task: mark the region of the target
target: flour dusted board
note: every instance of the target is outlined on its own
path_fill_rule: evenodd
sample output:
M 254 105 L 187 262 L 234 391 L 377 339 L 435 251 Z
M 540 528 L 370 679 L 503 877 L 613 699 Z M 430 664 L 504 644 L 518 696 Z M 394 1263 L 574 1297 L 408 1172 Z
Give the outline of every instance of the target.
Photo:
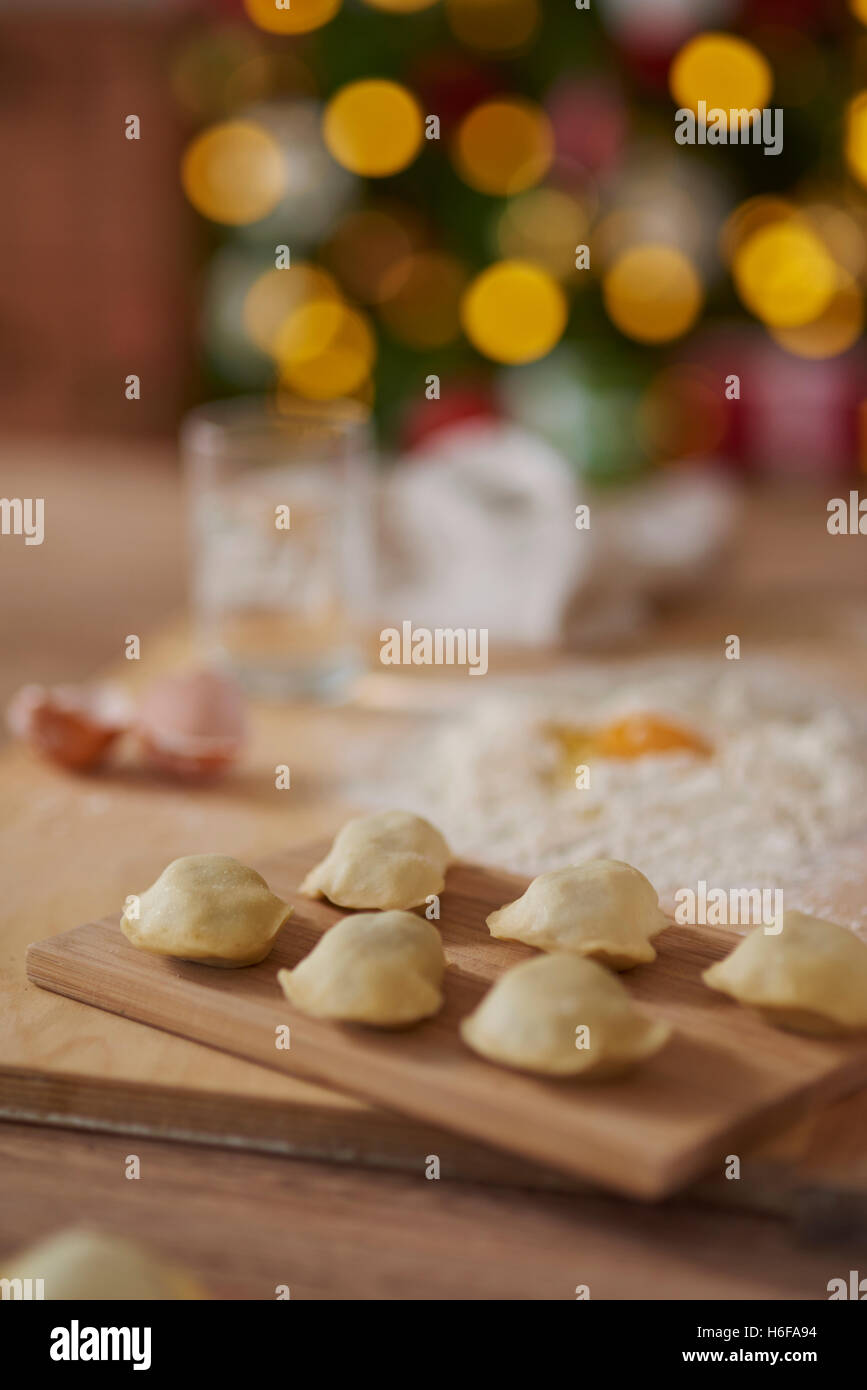
M 112 920 L 88 924 L 29 947 L 27 973 L 37 985 L 302 1078 L 319 1081 L 408 1116 L 635 1196 L 655 1198 L 675 1190 L 708 1168 L 719 1169 L 736 1146 L 798 1116 L 811 1098 L 837 1096 L 867 1080 L 867 1039 L 829 1043 L 782 1033 L 701 984 L 699 973 L 737 940 L 726 932 L 672 927 L 657 939 L 658 960 L 622 977 L 638 1002 L 676 1025 L 672 1043 L 631 1077 L 602 1085 L 540 1079 L 492 1066 L 465 1049 L 456 1027 L 501 970 L 534 954 L 528 947 L 489 938 L 485 915 L 524 890 L 525 880 L 462 863 L 450 870 L 442 902 L 441 928 L 447 957 L 446 1004 L 441 1015 L 406 1032 L 387 1033 L 311 1020 L 288 1006 L 275 981 L 278 968 L 294 966 L 342 911 L 298 896 L 297 885 L 324 849 L 316 844 L 258 864 L 274 891 L 294 904 L 295 911 L 265 963 L 245 970 L 222 971 L 147 955 L 132 948 Z M 281 1023 L 291 1027 L 291 1049 L 277 1050 L 274 1038 Z

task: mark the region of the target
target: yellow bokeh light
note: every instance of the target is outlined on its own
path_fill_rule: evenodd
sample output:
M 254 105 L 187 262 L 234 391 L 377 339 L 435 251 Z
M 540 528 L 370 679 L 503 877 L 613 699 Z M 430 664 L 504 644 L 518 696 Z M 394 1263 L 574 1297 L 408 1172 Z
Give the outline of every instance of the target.
M 195 209 L 211 220 L 230 225 L 243 225 L 258 221 L 273 211 L 285 193 L 287 182 L 286 164 L 279 145 L 263 128 L 250 121 L 229 121 L 209 127 L 191 142 L 182 159 L 181 176 L 185 193 Z
M 672 61 L 669 73 L 670 92 L 679 107 L 696 111 L 699 101 L 705 101 L 707 108 L 720 108 L 726 111 L 744 109 L 751 110 L 767 106 L 773 87 L 773 73 L 763 54 L 746 40 L 718 31 L 695 36 L 681 48 Z
M 422 252 L 396 264 L 384 281 L 380 317 L 395 337 L 415 348 L 439 348 L 451 342 L 460 334 L 459 304 L 467 277 L 459 261 L 443 252 Z
M 351 400 L 364 406 L 369 416 L 376 399 L 376 384 L 374 376 L 368 376 L 350 394 Z
M 368 177 L 384 177 L 400 172 L 416 158 L 423 138 L 423 117 L 417 101 L 405 87 L 389 80 L 371 79 L 357 81 L 342 87 L 329 101 L 323 120 L 323 133 L 326 144 L 334 159 L 351 172 Z
M 273 269 L 262 274 L 252 285 L 245 298 L 243 309 L 244 328 L 253 343 L 262 351 L 273 356 L 277 355 L 277 344 L 281 330 L 287 319 L 302 306 L 313 301 L 339 297 L 337 286 L 332 277 L 318 266 L 300 262 L 285 269 Z
M 244 7 L 250 19 L 260 28 L 274 34 L 301 34 L 320 28 L 334 17 L 340 9 L 342 0 L 291 0 L 287 8 L 278 8 L 274 0 L 244 0 Z
M 813 360 L 827 359 L 845 353 L 860 337 L 864 328 L 864 306 L 862 293 L 852 276 L 841 270 L 837 289 L 823 312 L 811 322 L 799 327 L 770 329 L 771 335 L 777 343 L 794 355 Z
M 496 196 L 506 196 L 520 192 L 538 183 L 546 173 L 553 157 L 554 141 L 550 122 L 541 108 L 528 100 L 508 98 L 488 101 L 478 106 L 465 117 L 458 130 L 454 144 L 453 157 L 458 172 L 465 182 L 479 191 Z
M 495 54 L 507 54 L 523 47 L 532 37 L 538 25 L 540 16 L 538 0 L 445 0 L 446 17 L 453 34 L 465 45 L 483 52 Z
M 498 246 L 504 257 L 530 260 L 542 266 L 560 279 L 567 279 L 575 273 L 576 247 L 583 243 L 588 231 L 588 216 L 583 206 L 571 195 L 552 187 L 529 191 L 509 201 L 500 218 L 497 229 Z
M 357 391 L 368 378 L 376 356 L 375 338 L 366 318 L 359 312 L 338 299 L 326 298 L 303 305 L 287 319 L 280 331 L 275 348 L 281 385 L 310 400 L 338 399 Z
M 830 203 L 816 202 L 803 207 L 802 215 L 820 236 L 838 266 L 857 278 L 863 274 L 867 263 L 867 244 L 863 230 L 855 218 L 842 208 Z
M 287 318 L 279 331 L 275 345 L 275 353 L 281 366 L 303 364 L 319 358 L 338 337 L 344 325 L 348 306 L 339 298 L 328 297 L 303 304 Z
M 608 314 L 620 331 L 632 339 L 649 344 L 667 342 L 683 335 L 692 327 L 702 307 L 703 293 L 698 273 L 687 256 L 675 247 L 659 243 L 650 243 L 629 248 L 614 261 L 603 280 L 603 297 Z
M 564 332 L 568 316 L 566 297 L 557 281 L 540 267 L 526 261 L 509 260 L 496 263 L 477 276 L 470 285 L 462 298 L 460 310 L 464 331 L 477 350 L 494 361 L 511 364 L 526 363 L 544 356 L 552 350 Z
M 849 5 L 852 12 L 856 18 L 867 26 L 867 0 L 849 0 Z
M 770 327 L 791 328 L 809 323 L 825 311 L 838 285 L 838 271 L 823 242 L 809 226 L 796 217 L 785 221 L 775 222 L 753 233 L 736 252 L 733 265 L 733 275 L 738 294 L 747 308 Z
M 852 174 L 862 185 L 867 186 L 867 92 L 862 91 L 849 103 L 846 114 L 845 155 L 847 164 Z
M 791 220 L 795 213 L 794 205 L 779 196 L 757 195 L 740 204 L 727 218 L 720 233 L 720 249 L 724 262 L 730 267 L 740 246 L 756 232 L 774 223 Z

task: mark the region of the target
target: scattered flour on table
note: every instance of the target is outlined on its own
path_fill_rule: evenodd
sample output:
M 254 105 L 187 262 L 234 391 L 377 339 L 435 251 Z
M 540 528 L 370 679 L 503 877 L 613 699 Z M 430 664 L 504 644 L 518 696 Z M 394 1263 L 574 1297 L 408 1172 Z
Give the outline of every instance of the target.
M 375 768 L 362 771 L 347 791 L 358 805 L 401 807 L 427 816 L 447 835 L 456 854 L 531 875 L 599 855 L 624 860 L 644 871 L 659 891 L 664 909 L 672 911 L 675 891 L 703 881 L 716 888 L 784 887 L 787 905 L 827 913 L 838 883 L 832 862 L 827 883 L 804 872 L 805 863 L 867 826 L 867 712 L 855 698 L 808 681 L 800 669 L 694 658 L 611 666 L 598 665 L 536 681 L 535 688 L 477 693 L 460 713 L 429 719 L 408 738 L 380 752 Z M 715 749 L 711 759 L 676 752 L 627 760 L 594 759 L 589 789 L 576 789 L 561 750 L 544 731 L 548 722 L 591 728 L 638 710 L 679 719 L 708 738 Z M 839 864 L 854 886 L 836 916 L 867 938 L 867 903 L 856 887 L 865 867 L 860 849 Z

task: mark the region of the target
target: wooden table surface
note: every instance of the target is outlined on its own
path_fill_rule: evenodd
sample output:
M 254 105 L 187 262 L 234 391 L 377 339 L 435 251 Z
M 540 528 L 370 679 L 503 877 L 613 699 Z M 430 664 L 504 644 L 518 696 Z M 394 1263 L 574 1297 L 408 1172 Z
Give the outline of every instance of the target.
M 76 1221 L 138 1236 L 198 1272 L 215 1294 L 268 1299 L 277 1283 L 290 1283 L 293 1297 L 572 1298 L 576 1284 L 589 1283 L 593 1297 L 824 1297 L 827 1280 L 863 1261 L 865 1234 L 811 1200 L 811 1168 L 822 1165 L 822 1142 L 807 1134 L 797 1146 L 798 1221 L 711 1206 L 698 1194 L 654 1210 L 588 1193 L 542 1193 L 359 1169 L 192 1145 L 8 1123 L 0 1124 L 0 1259 L 14 1247 Z M 118 659 L 127 632 L 143 636 L 143 660 L 133 679 L 142 682 L 185 652 L 184 633 L 164 624 L 183 604 L 183 515 L 177 479 L 167 452 L 23 445 L 11 450 L 5 492 L 46 497 L 49 529 L 44 547 L 23 549 L 13 537 L 0 543 L 0 585 L 16 599 L 0 606 L 3 696 L 27 679 L 77 679 Z M 118 772 L 121 814 L 106 816 L 100 781 L 62 779 L 11 747 L 0 758 L 0 830 L 3 834 L 4 920 L 0 974 L 20 971 L 25 941 L 106 911 L 107 902 L 160 870 L 182 827 L 187 852 L 198 847 L 261 856 L 296 838 L 329 832 L 341 817 L 328 765 L 354 716 L 336 709 L 295 708 L 285 715 L 294 786 L 289 804 L 259 776 L 243 776 L 226 787 L 182 796 L 133 772 Z M 804 659 L 863 691 L 867 682 L 867 571 L 858 537 L 829 538 L 824 527 L 825 493 L 755 495 L 747 506 L 733 555 L 715 588 L 663 619 L 633 651 L 716 651 L 725 634 L 737 631 L 745 648 Z M 852 1143 L 853 1165 L 867 1149 L 867 1116 L 843 1102 L 822 1121 Z M 47 995 L 16 1036 L 19 1062 L 26 1064 L 29 1028 L 51 1029 L 56 1010 L 83 1007 Z M 57 1064 L 73 1069 L 97 1043 L 85 1026 Z M 175 1068 L 196 1068 L 195 1046 L 167 1037 L 166 1057 Z M 221 1056 L 225 1084 L 242 1085 L 247 1064 Z M 132 1151 L 142 1157 L 141 1180 L 124 1178 L 124 1157 Z M 78 849 L 72 859 L 58 851 L 71 837 Z M 134 1042 L 124 1065 L 135 1075 Z M 119 1031 L 137 1026 L 112 1018 Z

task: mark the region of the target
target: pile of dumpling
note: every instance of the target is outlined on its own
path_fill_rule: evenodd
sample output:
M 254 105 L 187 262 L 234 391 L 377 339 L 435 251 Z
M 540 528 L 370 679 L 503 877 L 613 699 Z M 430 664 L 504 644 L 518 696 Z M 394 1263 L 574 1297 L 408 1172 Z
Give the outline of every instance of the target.
M 412 911 L 443 891 L 450 850 L 440 833 L 421 817 L 397 811 L 357 818 L 341 828 L 327 857 L 306 878 L 299 891 L 357 911 L 331 927 L 296 969 L 279 971 L 279 982 L 292 1003 L 316 1017 L 383 1027 L 404 1027 L 436 1013 L 442 1008 L 445 959 L 438 928 Z M 119 925 L 132 944 L 141 949 L 189 961 L 230 968 L 257 964 L 269 954 L 277 934 L 293 913 L 291 907 L 273 894 L 257 872 L 224 855 L 188 855 L 171 863 L 147 891 L 128 900 Z
M 517 898 L 486 918 L 491 937 L 529 944 L 543 953 L 505 971 L 459 1028 L 466 1045 L 491 1062 L 547 1076 L 605 1079 L 621 1075 L 660 1050 L 672 1035 L 671 1025 L 637 1010 L 617 974 L 656 960 L 653 939 L 669 925 L 652 884 L 636 869 L 621 861 L 598 859 L 541 875 Z M 451 854 L 444 838 L 425 818 L 393 810 L 352 819 L 339 831 L 327 856 L 306 877 L 299 891 L 353 911 L 330 928 L 295 969 L 278 971 L 278 981 L 288 1000 L 299 1009 L 321 1019 L 386 1028 L 404 1028 L 436 1014 L 442 1008 L 445 959 L 440 934 L 433 922 L 412 911 L 433 902 L 443 889 Z M 819 1035 L 834 1035 L 867 1028 L 867 946 L 841 926 L 789 911 L 778 934 L 753 933 L 702 976 L 708 986 L 757 1009 L 776 1026 Z M 120 924 L 133 946 L 210 965 L 237 967 L 261 962 L 293 909 L 271 893 L 261 876 L 229 857 L 202 854 L 173 861 L 145 894 L 129 900 Z

